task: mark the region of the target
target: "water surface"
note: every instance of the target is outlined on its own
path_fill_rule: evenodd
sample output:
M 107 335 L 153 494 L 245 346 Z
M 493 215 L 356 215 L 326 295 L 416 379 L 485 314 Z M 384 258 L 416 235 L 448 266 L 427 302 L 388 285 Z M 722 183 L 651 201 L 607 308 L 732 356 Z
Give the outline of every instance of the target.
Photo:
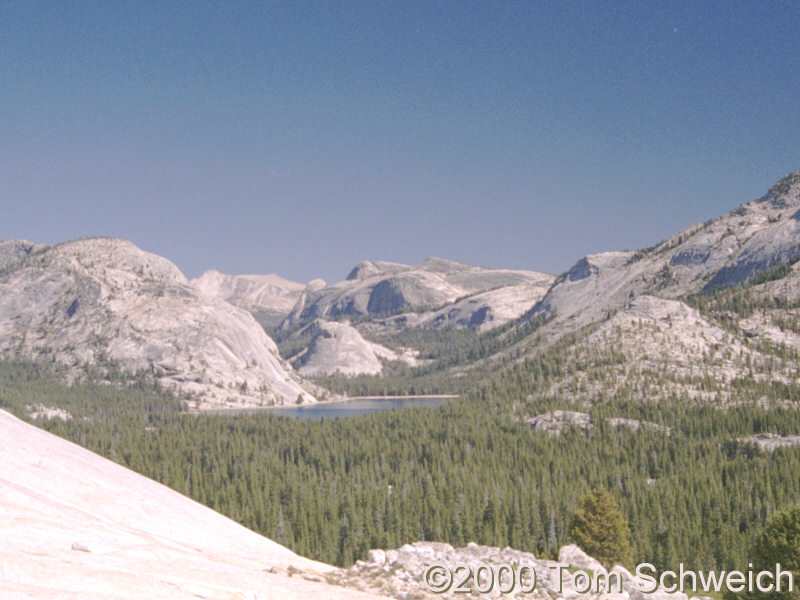
M 262 412 L 302 419 L 318 419 L 336 417 L 351 417 L 380 412 L 391 409 L 437 407 L 454 398 L 454 396 L 435 396 L 433 397 L 392 397 L 370 398 L 355 398 L 339 402 L 321 403 L 307 406 L 260 409 L 239 409 L 220 411 L 209 411 L 217 414 L 252 414 Z

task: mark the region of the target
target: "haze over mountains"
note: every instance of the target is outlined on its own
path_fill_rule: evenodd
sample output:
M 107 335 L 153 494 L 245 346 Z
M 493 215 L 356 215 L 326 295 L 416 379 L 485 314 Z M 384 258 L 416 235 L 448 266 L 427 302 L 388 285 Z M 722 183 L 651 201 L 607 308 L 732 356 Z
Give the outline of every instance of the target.
M 275 274 L 261 275 L 227 275 L 210 269 L 197 278 L 190 281 L 195 290 L 203 296 L 226 301 L 233 305 L 251 312 L 262 325 L 277 326 L 291 310 L 299 298 L 305 286 L 299 283 L 289 281 Z
M 22 241 L 0 241 L 0 351 L 3 355 L 45 359 L 69 366 L 76 375 L 88 367 L 117 368 L 129 374 L 153 378 L 185 395 L 193 409 L 311 403 L 331 396 L 302 376 L 380 374 L 393 364 L 413 368 L 431 362 L 415 345 L 397 342 L 397 333 L 416 331 L 472 331 L 478 336 L 504 331 L 508 326 L 536 322 L 535 332 L 523 339 L 501 333 L 495 360 L 502 359 L 509 351 L 527 353 L 549 346 L 569 334 L 581 333 L 571 351 L 575 357 L 617 352 L 626 356 L 627 365 L 637 372 L 665 369 L 688 380 L 700 371 L 730 382 L 746 367 L 790 381 L 795 375 L 792 365 L 765 354 L 762 342 L 800 348 L 800 336 L 781 324 L 791 308 L 755 311 L 728 327 L 690 299 L 693 294 L 743 286 L 760 298 L 781 297 L 787 306 L 797 302 L 800 290 L 795 262 L 800 253 L 800 173 L 793 173 L 775 184 L 765 196 L 706 223 L 695 225 L 645 250 L 615 251 L 586 256 L 560 277 L 539 272 L 480 268 L 431 257 L 413 266 L 365 260 L 354 267 L 344 281 L 329 285 L 318 279 L 304 286 L 273 275 L 225 275 L 212 270 L 189 282 L 170 261 L 140 250 L 129 242 L 103 238 L 79 240 L 48 247 Z M 747 286 L 753 278 L 782 263 L 785 271 L 756 286 Z M 277 335 L 289 364 L 263 327 Z M 692 397 L 702 397 L 691 385 L 682 389 Z

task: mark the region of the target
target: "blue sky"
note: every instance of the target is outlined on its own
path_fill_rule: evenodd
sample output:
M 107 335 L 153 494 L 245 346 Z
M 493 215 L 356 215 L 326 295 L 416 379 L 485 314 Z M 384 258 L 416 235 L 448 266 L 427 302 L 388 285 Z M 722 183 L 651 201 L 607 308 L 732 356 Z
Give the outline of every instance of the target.
M 358 260 L 369 259 L 413 263 L 432 255 L 477 265 L 561 272 L 586 253 L 647 246 L 693 223 L 707 220 L 761 195 L 780 177 L 800 168 L 800 4 L 793 2 L 219 2 L 0 2 L 0 178 L 3 201 L 0 236 L 50 243 L 90 235 L 120 236 L 172 260 L 190 277 L 212 267 L 228 273 L 275 272 L 293 280 L 341 280 Z

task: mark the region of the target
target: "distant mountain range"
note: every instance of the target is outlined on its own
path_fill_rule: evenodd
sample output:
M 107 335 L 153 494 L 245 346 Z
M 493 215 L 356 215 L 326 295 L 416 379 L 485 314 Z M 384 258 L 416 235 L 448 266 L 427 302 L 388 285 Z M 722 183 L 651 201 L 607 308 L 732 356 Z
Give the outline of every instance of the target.
M 172 263 L 123 241 L 105 238 L 85 239 L 49 246 L 14 240 L 0 242 L 0 353 L 49 360 L 68 366 L 77 375 L 91 367 L 153 378 L 184 395 L 195 409 L 308 403 L 331 397 L 306 378 L 321 375 L 381 374 L 392 363 L 411 369 L 431 363 L 408 334 L 401 345 L 397 333 L 414 332 L 474 332 L 475 337 L 494 335 L 497 349 L 475 361 L 499 365 L 511 355 L 535 355 L 570 335 L 570 355 L 575 361 L 602 361 L 614 354 L 619 377 L 578 387 L 577 395 L 591 400 L 633 385 L 648 397 L 644 373 L 671 373 L 676 385 L 651 392 L 655 397 L 678 392 L 697 398 L 732 399 L 728 384 L 744 373 L 790 382 L 798 377 L 793 364 L 770 348 L 800 349 L 800 327 L 796 326 L 800 300 L 800 171 L 781 179 L 761 198 L 703 224 L 695 225 L 649 248 L 637 251 L 617 251 L 586 256 L 560 276 L 531 271 L 484 269 L 431 257 L 414 266 L 365 260 L 354 267 L 345 280 L 330 285 L 319 279 L 303 286 L 274 275 L 225 275 L 212 270 L 189 282 Z M 711 375 L 719 384 L 713 391 L 703 390 L 691 380 Z M 524 337 L 501 333 L 535 323 Z M 285 360 L 266 330 L 279 340 Z M 728 307 L 722 297 L 738 299 Z M 565 380 L 563 390 L 577 385 Z
M 303 284 L 292 282 L 274 274 L 262 275 L 227 275 L 214 270 L 208 270 L 200 277 L 190 281 L 191 285 L 201 296 L 224 301 L 252 313 L 263 326 L 273 327 L 279 325 L 292 309 L 301 295 L 305 287 Z

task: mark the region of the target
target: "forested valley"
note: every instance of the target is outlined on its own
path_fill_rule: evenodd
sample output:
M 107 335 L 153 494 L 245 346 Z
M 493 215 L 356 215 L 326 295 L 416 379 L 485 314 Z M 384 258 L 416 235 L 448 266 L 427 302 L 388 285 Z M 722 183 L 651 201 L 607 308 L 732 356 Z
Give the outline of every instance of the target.
M 582 410 L 566 397 L 544 399 L 538 393 L 548 381 L 571 367 L 557 345 L 552 351 L 501 370 L 452 402 L 434 409 L 394 410 L 368 416 L 317 421 L 297 420 L 268 414 L 221 416 L 185 414 L 181 401 L 142 379 L 127 379 L 121 386 L 85 381 L 68 386 L 49 365 L 17 361 L 0 362 L 0 406 L 26 419 L 32 405 L 57 406 L 71 413 L 72 419 L 38 419 L 39 425 L 178 490 L 308 557 L 347 566 L 374 547 L 389 548 L 424 539 L 462 545 L 470 541 L 530 551 L 541 556 L 553 556 L 567 539 L 567 524 L 581 497 L 592 487 L 608 488 L 622 508 L 633 533 L 633 558 L 667 569 L 682 561 L 707 570 L 746 563 L 749 548 L 771 514 L 800 497 L 800 448 L 780 448 L 770 453 L 735 438 L 762 432 L 785 434 L 800 431 L 800 413 L 785 401 L 785 388 L 744 381 L 739 384 L 743 394 L 784 401 L 783 405 L 767 409 L 750 402 L 726 408 L 698 402 L 656 403 L 608 399 L 589 408 L 594 429 L 567 428 L 558 436 L 532 431 L 524 418 L 556 408 Z M 606 417 L 641 419 L 671 427 L 670 433 L 609 426 Z

